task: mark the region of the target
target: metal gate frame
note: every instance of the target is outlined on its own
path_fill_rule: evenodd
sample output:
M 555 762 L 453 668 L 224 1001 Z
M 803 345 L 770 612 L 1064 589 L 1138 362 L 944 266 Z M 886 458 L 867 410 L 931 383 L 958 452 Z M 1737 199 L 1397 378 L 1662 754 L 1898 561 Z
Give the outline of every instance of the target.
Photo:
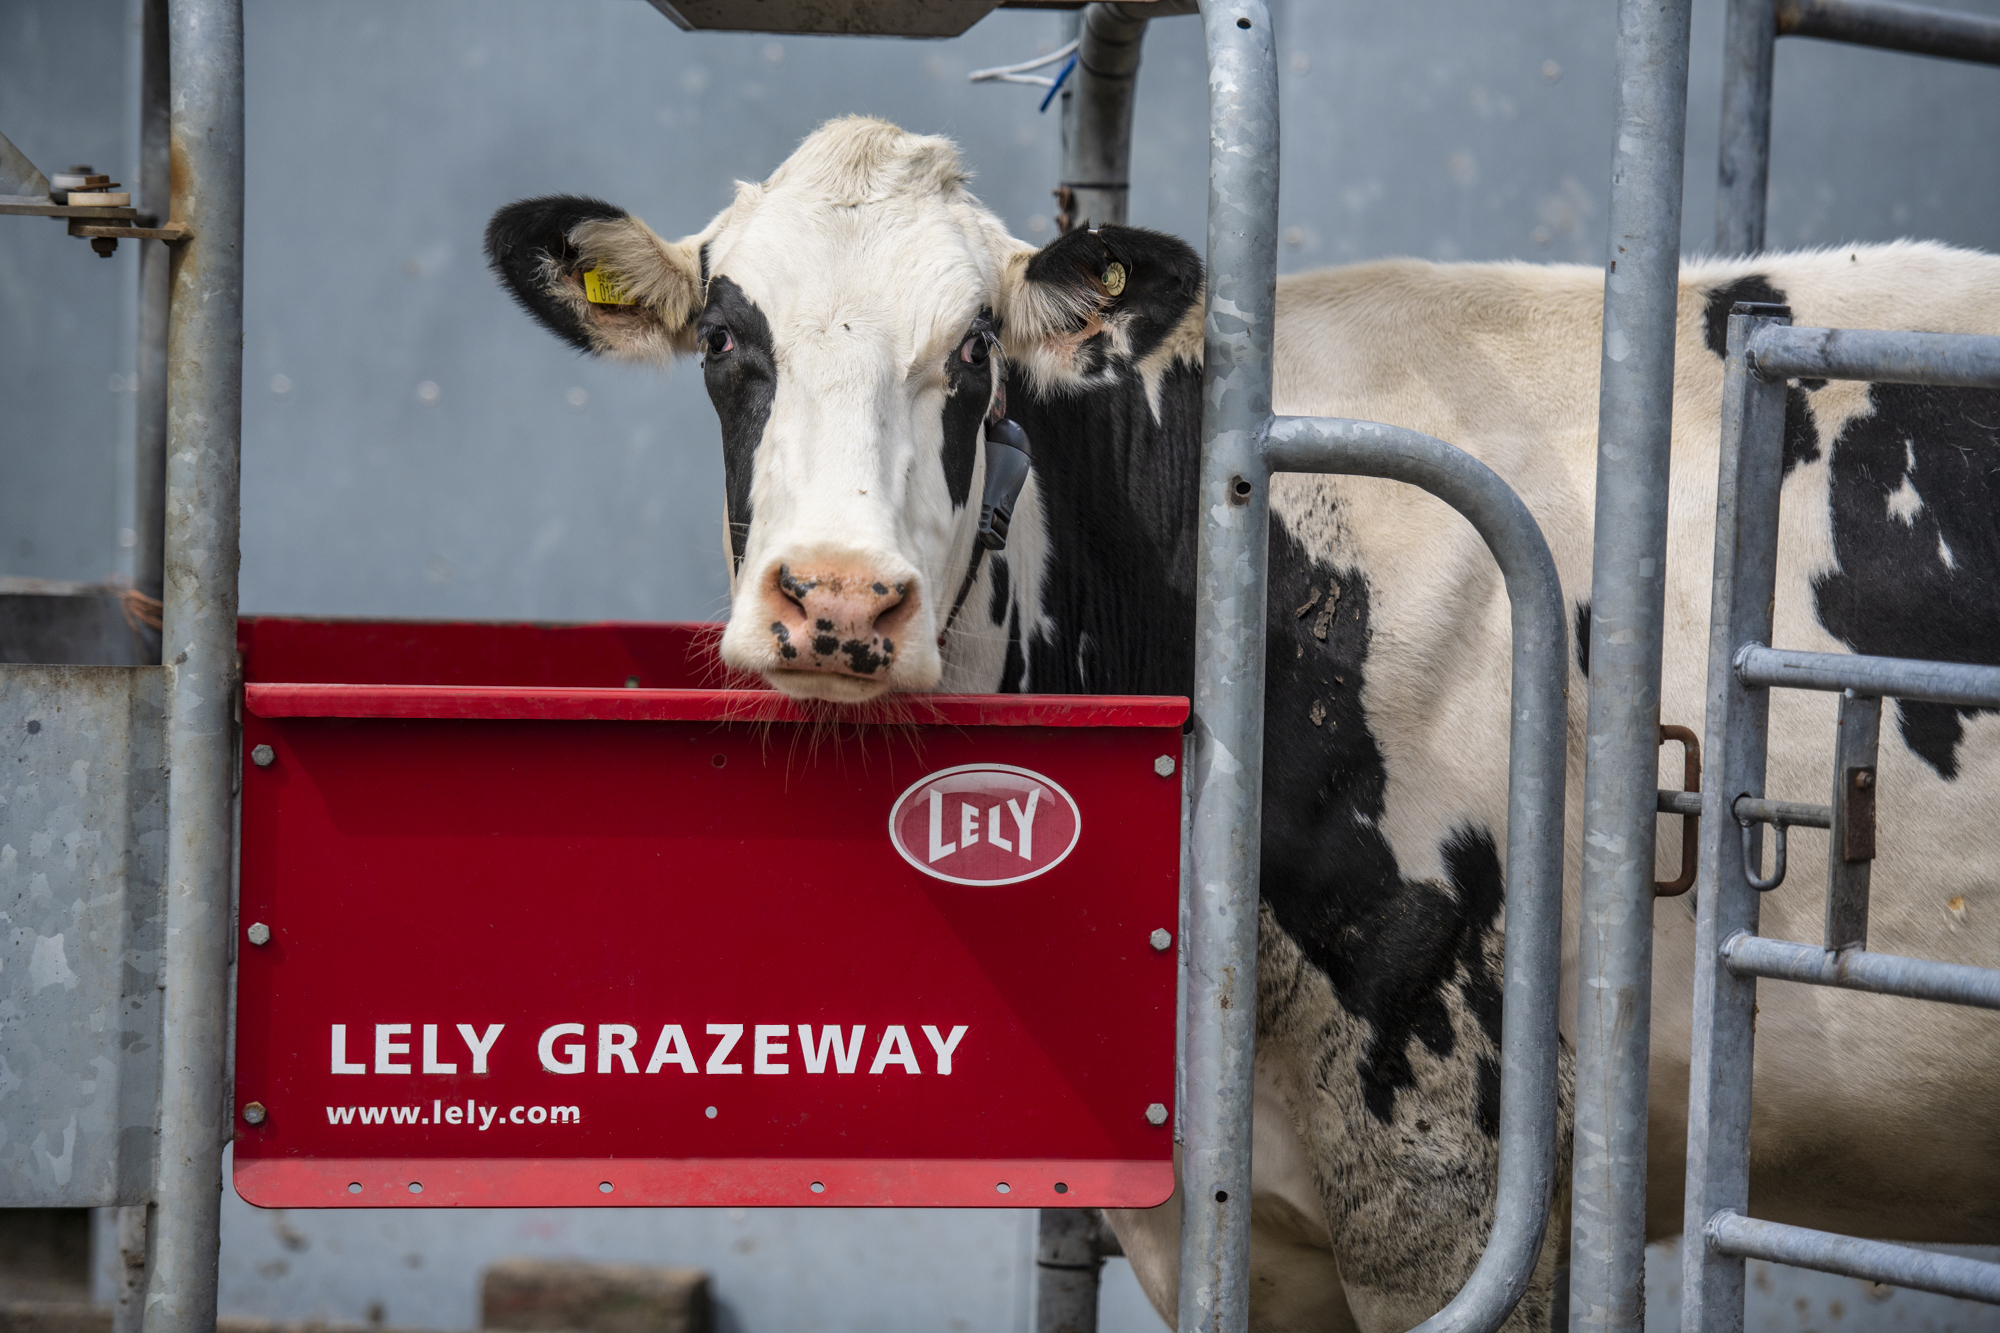
M 1197 607 L 1194 754 L 1189 840 L 1192 871 L 1184 905 L 1184 1041 L 1181 1066 L 1182 1216 L 1178 1326 L 1185 1333 L 1235 1333 L 1247 1327 L 1251 1104 L 1255 1030 L 1269 480 L 1275 472 L 1313 472 L 1384 477 L 1417 485 L 1451 505 L 1474 525 L 1502 568 L 1512 608 L 1513 654 L 1506 881 L 1499 1181 L 1492 1232 L 1474 1275 L 1447 1306 L 1419 1327 L 1423 1333 L 1492 1333 L 1515 1307 L 1540 1255 L 1556 1172 L 1556 988 L 1559 971 L 1566 736 L 1567 630 L 1554 561 L 1524 504 L 1484 464 L 1430 436 L 1375 423 L 1271 415 L 1279 146 L 1275 41 L 1266 0 L 1202 0 L 1209 71 L 1210 177 Z
M 1870 864 L 1875 854 L 1876 754 L 1883 696 L 2000 709 L 2000 667 L 1789 651 L 1768 646 L 1773 624 L 1787 380 L 1803 378 L 2000 388 L 2000 337 L 1794 328 L 1785 308 L 1741 303 L 1729 315 L 1709 659 L 1707 737 L 1712 777 L 1704 788 L 1691 1063 L 1682 1321 L 1689 1333 L 1736 1333 L 1744 1322 L 1744 1259 L 1750 1257 L 2000 1304 L 2000 1265 L 1749 1218 L 1748 1209 L 1753 1022 L 1758 977 L 2000 1010 L 2000 971 L 1875 953 L 1866 948 Z M 1773 687 L 1839 692 L 1832 797 L 1828 806 L 1799 806 L 1763 799 L 1769 694 Z M 1784 881 L 1786 825 L 1829 827 L 1828 889 L 1823 946 L 1768 939 L 1757 934 L 1760 894 Z M 1773 874 L 1762 875 L 1762 824 L 1776 832 Z

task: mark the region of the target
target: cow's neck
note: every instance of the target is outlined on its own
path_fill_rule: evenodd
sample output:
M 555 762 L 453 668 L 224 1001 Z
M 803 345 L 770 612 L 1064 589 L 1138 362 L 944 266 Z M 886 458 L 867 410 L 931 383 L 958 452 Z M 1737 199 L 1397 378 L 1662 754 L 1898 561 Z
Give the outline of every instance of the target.
M 1081 393 L 1041 394 L 1021 374 L 1009 377 L 1009 411 L 1030 435 L 1035 455 L 1034 486 L 1027 527 L 1011 545 L 1005 568 L 982 576 L 980 593 L 967 606 L 977 628 L 1005 638 L 1005 654 L 988 649 L 965 688 L 1010 692 L 1186 695 L 1191 690 L 1201 374 L 1199 367 L 1178 360 L 1147 377 L 1126 367 L 1106 375 Z

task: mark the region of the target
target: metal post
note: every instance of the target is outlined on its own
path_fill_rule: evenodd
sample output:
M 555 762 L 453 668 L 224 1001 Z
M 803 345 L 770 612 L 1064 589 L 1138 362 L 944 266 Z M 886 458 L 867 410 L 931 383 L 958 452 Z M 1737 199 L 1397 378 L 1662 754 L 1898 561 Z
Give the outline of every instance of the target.
M 1775 0 L 1729 0 L 1725 25 L 1722 102 L 1715 247 L 1719 255 L 1755 254 L 1763 249 L 1766 225 L 1774 55 L 1776 33 Z
M 1096 1333 L 1101 1269 L 1106 1255 L 1122 1253 L 1098 1209 L 1041 1209 L 1039 1215 L 1035 1317 L 1036 1333 Z
M 1124 225 L 1127 213 L 1132 107 L 1147 18 L 1129 16 L 1120 6 L 1100 3 L 1088 6 L 1081 17 L 1078 63 L 1065 107 L 1066 129 L 1061 179 L 1063 210 L 1072 226 Z
M 1270 413 L 1278 182 L 1278 104 L 1274 39 L 1266 0 L 1204 0 L 1202 11 L 1209 65 L 1210 171 L 1202 465 L 1200 470 L 1193 796 L 1190 822 L 1193 874 L 1188 890 L 1182 1121 L 1183 1214 L 1177 1327 L 1184 1333 L 1240 1333 L 1247 1328 L 1251 1101 L 1256 1003 L 1268 493 L 1259 446 Z
M 1690 0 L 1620 0 L 1617 44 L 1618 79 L 1605 300 L 1591 601 L 1590 672 L 1582 844 L 1582 888 L 1570 1318 L 1573 1328 L 1598 1333 L 1640 1333 L 1642 1327 L 1647 1103 L 1659 703 L 1690 12 Z
M 133 587 L 156 600 L 162 596 L 166 486 L 167 388 L 167 329 L 171 246 L 164 242 L 138 240 L 140 282 L 137 363 Z M 169 69 L 167 0 L 143 0 L 139 200 L 141 207 L 164 219 L 169 211 Z
M 144 1323 L 146 1333 L 212 1333 L 215 1324 L 222 1151 L 233 1123 L 225 1104 L 228 963 L 231 940 L 232 780 L 235 756 L 236 647 L 241 389 L 243 173 L 243 38 L 241 0 L 169 0 L 173 219 L 193 232 L 173 258 L 168 343 L 169 390 L 163 653 L 167 675 L 169 792 L 162 1072 L 155 1242 Z
M 1738 931 L 1756 932 L 1760 896 L 1747 882 L 1738 826 L 1729 813 L 1738 796 L 1763 794 L 1769 690 L 1744 684 L 1731 666 L 1739 644 L 1769 641 L 1775 588 L 1786 383 L 1761 379 L 1747 364 L 1745 350 L 1752 329 L 1778 315 L 1775 307 L 1739 307 L 1729 318 L 1716 515 L 1706 726 L 1708 776 L 1704 784 L 1697 910 L 1684 1244 L 1682 1329 L 1687 1333 L 1720 1333 L 1743 1328 L 1744 1260 L 1720 1253 L 1704 1240 L 1707 1222 L 1721 1210 L 1747 1211 L 1755 978 L 1733 974 L 1723 963 L 1722 944 Z

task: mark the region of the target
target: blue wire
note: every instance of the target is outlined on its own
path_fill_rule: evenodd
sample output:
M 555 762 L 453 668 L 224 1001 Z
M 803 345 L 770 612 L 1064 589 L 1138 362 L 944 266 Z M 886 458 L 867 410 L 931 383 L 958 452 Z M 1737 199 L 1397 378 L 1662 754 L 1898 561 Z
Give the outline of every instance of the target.
M 1061 87 L 1078 63 L 1078 54 L 1072 54 L 1061 70 L 1040 104 L 1039 111 L 1045 112 Z

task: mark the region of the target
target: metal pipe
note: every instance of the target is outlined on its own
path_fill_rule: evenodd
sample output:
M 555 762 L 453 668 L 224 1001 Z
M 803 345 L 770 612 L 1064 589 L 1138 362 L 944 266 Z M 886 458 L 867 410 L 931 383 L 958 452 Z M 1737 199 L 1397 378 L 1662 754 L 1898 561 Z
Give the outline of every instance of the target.
M 161 1098 L 156 1187 L 157 1228 L 144 1323 L 145 1333 L 212 1333 L 215 1325 L 222 1150 L 232 1131 L 225 1084 L 229 947 L 231 943 L 232 780 L 235 766 L 236 640 L 241 389 L 243 178 L 243 36 L 241 0 L 169 0 L 173 219 L 193 232 L 173 258 L 167 350 L 169 388 L 163 644 L 168 696 L 167 749 L 169 773 Z
M 1844 989 L 2000 1010 L 2000 970 L 1848 949 L 1832 951 L 1816 946 L 1767 938 L 1739 931 L 1722 945 L 1722 960 L 1733 974 L 1744 977 L 1759 976 Z
M 1748 1207 L 1749 1143 L 1756 984 L 1721 965 L 1721 943 L 1735 933 L 1757 931 L 1760 897 L 1748 880 L 1745 863 L 1758 860 L 1757 829 L 1748 858 L 1729 808 L 1739 793 L 1762 793 L 1766 766 L 1769 693 L 1745 685 L 1730 668 L 1737 644 L 1769 637 L 1775 593 L 1786 386 L 1758 378 L 1747 366 L 1744 349 L 1760 320 L 1783 317 L 1745 312 L 1741 305 L 1729 317 L 1721 418 L 1704 748 L 1708 768 L 1701 825 L 1690 1058 L 1684 1227 L 1686 1236 L 1700 1236 L 1709 1218 L 1722 1210 Z M 1697 1244 L 1683 1247 L 1683 1333 L 1742 1333 L 1745 1275 L 1742 1261 Z
M 1731 804 L 1730 813 L 1738 822 L 1751 821 L 1778 825 L 1832 828 L 1832 811 L 1830 806 L 1807 803 L 1773 801 L 1756 797 L 1740 796 Z
M 1732 1256 L 1755 1258 L 1923 1291 L 2000 1304 L 2000 1264 L 1875 1241 L 1857 1239 L 1748 1217 L 1728 1211 L 1713 1218 L 1705 1232 L 1709 1246 Z
M 1888 696 L 1908 700 L 1951 704 L 1963 707 L 2000 708 L 2000 667 L 1982 665 L 1776 649 L 1757 643 L 1746 644 L 1735 656 L 1734 675 L 1748 688 L 1780 687 L 1838 692 L 1850 689 L 1858 695 Z
M 1557 995 L 1560 961 L 1567 724 L 1568 637 L 1560 579 L 1541 532 L 1520 498 L 1484 464 L 1446 443 L 1416 432 L 1368 421 L 1279 417 L 1273 421 L 1263 455 L 1270 470 L 1384 477 L 1420 487 L 1448 503 L 1474 525 L 1501 569 L 1510 598 L 1513 647 L 1511 689 L 1498 1183 L 1488 1244 L 1468 1282 L 1445 1308 L 1420 1325 L 1416 1333 L 1491 1333 L 1505 1321 L 1527 1289 L 1542 1247 L 1556 1175 L 1558 1054 Z
M 1181 1128 L 1183 1203 L 1177 1327 L 1184 1333 L 1240 1333 L 1247 1328 L 1251 1105 L 1256 1013 L 1268 493 L 1260 447 L 1270 413 L 1278 182 L 1278 98 L 1274 37 L 1266 0 L 1204 0 L 1202 11 L 1209 70 L 1209 217 L 1196 609 L 1195 738 L 1185 977 L 1186 1034 L 1181 1064 L 1187 1102 Z
M 1100 1279 L 1109 1231 L 1097 1209 L 1043 1209 L 1039 1210 L 1035 1318 L 1036 1333 L 1096 1333 Z M 1114 1240 L 1107 1252 L 1119 1253 Z
M 1776 25 L 1774 0 L 1728 0 L 1725 26 L 1715 249 L 1719 255 L 1754 254 L 1764 249 L 1767 211 L 1771 113 Z
M 1978 63 L 2000 64 L 2000 21 L 1983 15 L 1874 0 L 1778 0 L 1775 13 L 1777 35 L 1808 37 Z
M 156 600 L 162 595 L 166 485 L 167 387 L 167 329 L 171 246 L 164 242 L 139 241 L 139 316 L 136 381 L 133 587 Z M 170 212 L 167 0 L 143 0 L 139 199 L 142 207 L 160 218 Z
M 1091 4 L 1082 14 L 1078 63 L 1065 104 L 1065 126 L 1060 201 L 1069 226 L 1123 225 L 1127 217 L 1132 108 L 1147 18 L 1142 14 L 1133 18 L 1113 4 Z
M 1672 414 L 1691 0 L 1620 0 L 1616 49 L 1618 73 L 1604 316 L 1591 601 L 1590 671 L 1585 776 L 1570 1316 L 1574 1328 L 1592 1333 L 1640 1333 L 1642 1326 L 1652 909 L 1670 432 Z
M 1972 387 L 2000 387 L 2000 336 L 1776 326 L 1767 326 L 1754 334 L 1748 355 L 1754 372 L 1767 379 L 1814 378 Z

